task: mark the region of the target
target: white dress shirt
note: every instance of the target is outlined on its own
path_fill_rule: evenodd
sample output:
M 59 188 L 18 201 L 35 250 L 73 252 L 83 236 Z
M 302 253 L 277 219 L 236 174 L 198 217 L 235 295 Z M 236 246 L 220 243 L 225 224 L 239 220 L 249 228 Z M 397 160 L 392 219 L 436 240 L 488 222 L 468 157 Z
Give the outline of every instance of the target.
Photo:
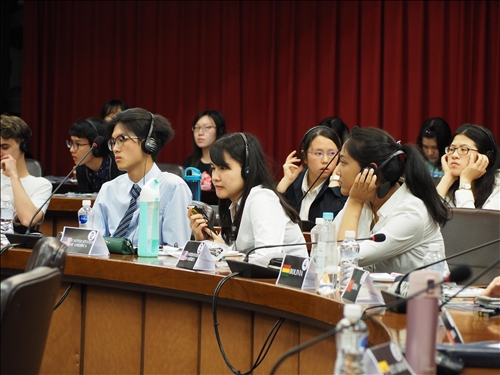
M 271 190 L 261 186 L 257 186 L 251 189 L 244 206 L 241 220 L 236 241 L 236 249 L 243 252 L 247 252 L 255 247 L 266 245 L 273 245 L 303 243 L 305 242 L 300 226 L 296 223 L 292 222 L 284 210 L 277 195 Z M 280 247 L 276 247 L 256 250 L 255 253 L 260 257 L 267 256 L 281 252 L 293 255 L 308 257 L 307 250 L 305 245 L 296 245 L 298 246 Z M 230 210 L 231 214 L 234 212 L 232 204 Z
M 363 207 L 358 225 L 357 238 L 368 237 L 376 233 L 385 233 L 386 241 L 377 243 L 369 240 L 360 242 L 360 250 L 359 265 L 372 272 L 390 272 L 406 273 L 416 268 L 425 265 L 423 261 L 430 243 L 439 243 L 441 251 L 441 257 L 445 257 L 444 243 L 439 225 L 435 222 L 422 201 L 411 193 L 404 183 L 382 206 L 378 212 L 379 219 L 371 231 L 370 226 L 374 215 L 367 202 Z M 337 231 L 344 215 L 347 204 L 334 220 Z M 449 270 L 445 261 L 445 272 Z
M 455 191 L 455 205 L 448 195 L 445 198 L 452 207 L 463 208 L 475 208 L 475 199 L 472 190 L 463 189 L 459 189 Z M 485 202 L 481 208 L 486 209 L 500 210 L 500 171 L 497 171 L 494 184 L 495 184 L 492 192 Z
M 309 209 L 321 190 L 323 184 L 327 182 L 326 180 L 315 188 L 309 191 L 304 197 L 301 203 L 300 211 L 299 213 L 301 220 L 309 220 Z M 307 181 L 308 181 L 308 174 L 309 170 L 307 170 L 304 175 L 301 187 L 302 193 L 305 195 L 309 188 Z
M 52 184 L 45 178 L 32 176 L 30 175 L 20 179 L 22 185 L 26 193 L 34 205 L 34 206 L 38 208 L 48 199 L 52 192 Z M 2 173 L 1 176 L 1 195 L 10 195 L 10 200 L 14 207 L 16 208 L 11 179 Z M 43 206 L 41 211 L 45 213 L 50 203 L 48 203 L 44 206 Z
M 159 209 L 160 219 L 160 244 L 165 244 L 171 246 L 182 246 L 190 239 L 191 230 L 186 213 L 187 206 L 191 204 L 192 196 L 190 189 L 181 177 L 167 172 L 162 172 L 155 163 L 146 176 L 137 183 L 141 188 L 152 178 L 158 179 L 160 191 L 160 205 Z M 94 204 L 94 229 L 98 229 L 103 236 L 112 236 L 115 232 L 129 205 L 131 196 L 130 191 L 133 184 L 127 173 L 103 184 Z M 126 237 L 132 241 L 133 245 L 137 247 L 139 232 L 138 227 L 139 203 L 130 223 L 130 230 Z

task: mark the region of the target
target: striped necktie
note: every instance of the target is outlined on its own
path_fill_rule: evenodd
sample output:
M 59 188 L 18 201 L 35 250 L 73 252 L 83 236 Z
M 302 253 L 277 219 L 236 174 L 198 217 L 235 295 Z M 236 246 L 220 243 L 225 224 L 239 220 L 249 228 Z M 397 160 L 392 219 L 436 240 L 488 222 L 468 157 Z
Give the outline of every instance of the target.
M 124 237 L 128 230 L 132 219 L 133 215 L 137 208 L 137 198 L 139 197 L 141 190 L 140 185 L 134 184 L 130 192 L 132 197 L 128 208 L 124 216 L 118 226 L 113 236 L 114 237 Z

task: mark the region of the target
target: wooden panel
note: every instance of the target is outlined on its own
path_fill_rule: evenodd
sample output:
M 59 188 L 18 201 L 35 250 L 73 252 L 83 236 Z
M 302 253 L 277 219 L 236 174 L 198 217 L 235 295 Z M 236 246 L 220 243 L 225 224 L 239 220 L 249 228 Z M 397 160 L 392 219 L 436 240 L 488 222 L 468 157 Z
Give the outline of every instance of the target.
M 218 305 L 218 315 L 219 330 L 222 344 L 227 357 L 234 368 L 242 372 L 248 371 L 251 365 L 252 351 L 252 312 L 230 308 Z M 202 307 L 201 340 L 200 367 L 198 373 L 203 374 L 232 374 L 222 358 L 215 336 L 211 305 L 206 303 Z
M 88 286 L 86 296 L 84 343 L 84 352 L 85 360 L 83 366 L 84 374 L 141 374 L 142 316 L 142 294 L 140 293 L 111 288 L 107 288 Z
M 68 375 L 80 373 L 81 353 L 81 327 L 82 321 L 81 298 L 81 286 L 75 283 L 64 301 L 54 312 L 52 318 L 40 372 L 40 374 L 63 374 Z M 62 283 L 57 300 L 58 301 L 67 288 L 70 283 Z M 64 346 L 59 344 L 64 342 Z
M 177 298 L 148 294 L 146 300 L 145 340 L 144 347 L 144 374 L 196 374 L 198 369 L 199 337 L 201 314 L 201 303 Z

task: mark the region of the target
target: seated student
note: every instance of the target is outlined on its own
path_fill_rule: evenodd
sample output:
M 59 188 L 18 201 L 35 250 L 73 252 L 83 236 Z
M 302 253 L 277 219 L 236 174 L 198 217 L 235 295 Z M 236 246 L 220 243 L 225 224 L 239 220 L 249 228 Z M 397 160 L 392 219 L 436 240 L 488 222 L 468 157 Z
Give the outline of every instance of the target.
M 162 147 L 173 138 L 174 132 L 168 120 L 160 115 L 155 115 L 141 108 L 133 108 L 119 113 L 109 122 L 107 130 L 110 137 L 108 143 L 109 149 L 113 151 L 118 168 L 128 173 L 103 184 L 94 204 L 94 229 L 100 230 L 103 236 L 126 237 L 130 239 L 135 246 L 138 242 L 138 220 L 139 212 L 138 197 L 141 189 L 150 179 L 155 178 L 159 180 L 160 190 L 160 243 L 172 246 L 182 246 L 190 237 L 190 231 L 189 222 L 185 216 L 185 210 L 192 200 L 192 196 L 189 188 L 182 178 L 167 172 L 161 172 L 155 162 Z
M 450 146 L 446 148 L 446 153 L 442 158 L 442 163 L 444 175 L 437 187 L 438 193 L 448 201 L 452 207 L 477 208 L 500 210 L 500 150 L 491 132 L 482 126 L 470 124 L 463 124 L 454 134 Z
M 212 164 L 212 178 L 219 201 L 219 212 L 222 237 L 210 231 L 201 214 L 194 214 L 188 207 L 188 215 L 194 236 L 197 241 L 208 239 L 229 244 L 235 239 L 236 249 L 244 253 L 255 247 L 266 245 L 289 244 L 297 244 L 305 242 L 301 229 L 299 225 L 300 220 L 296 212 L 276 190 L 274 181 L 268 169 L 265 156 L 259 142 L 254 136 L 247 133 L 234 133 L 225 136 L 216 141 L 211 148 L 210 153 Z M 307 256 L 307 251 L 304 245 L 282 247 L 284 252 L 300 256 Z M 280 247 L 256 250 L 257 257 L 265 257 L 281 251 Z
M 332 187 L 329 180 L 338 162 L 338 152 L 342 146 L 340 138 L 333 130 L 325 126 L 317 126 L 307 131 L 299 147 L 302 158 L 295 156 L 296 150 L 289 154 L 283 166 L 284 176 L 277 186 L 277 190 L 283 194 L 291 205 L 299 212 L 301 220 L 308 220 L 314 223 L 316 218 L 322 217 L 323 212 L 333 212 L 335 217 L 343 207 L 348 197 L 342 195 L 337 181 L 332 181 Z M 296 164 L 303 162 L 300 166 Z
M 204 181 L 211 181 L 210 174 L 211 176 L 210 153 L 210 148 L 213 143 L 223 135 L 226 134 L 226 128 L 224 116 L 219 111 L 213 110 L 205 110 L 198 113 L 194 118 L 192 127 L 193 137 L 193 153 L 185 159 L 183 166 L 184 168 L 193 167 L 199 169 L 203 175 Z M 203 183 L 211 187 L 212 187 L 210 183 Z
M 119 99 L 111 99 L 102 106 L 100 118 L 107 122 L 108 122 L 118 113 L 127 109 L 129 109 L 128 108 L 127 104 L 123 101 Z
M 46 179 L 42 177 L 35 177 L 29 174 L 26 164 L 25 158 L 25 154 L 28 150 L 28 143 L 32 134 L 31 130 L 28 126 L 20 117 L 1 114 L 1 119 L 1 191 L 2 195 L 9 195 L 11 202 L 16 210 L 16 219 L 22 226 L 27 227 L 35 213 L 50 196 L 52 189 L 52 184 Z M 48 206 L 48 202 L 36 216 L 32 222 L 32 226 L 42 221 Z
M 422 124 L 416 143 L 422 151 L 426 159 L 426 163 L 429 169 L 429 171 L 432 177 L 442 177 L 444 174 L 441 164 L 441 159 L 445 153 L 445 148 L 448 146 L 451 139 L 451 131 L 447 122 L 443 119 L 439 117 L 430 118 Z
M 343 194 L 349 195 L 345 207 L 334 220 L 338 233 L 338 240 L 344 240 L 346 230 L 356 231 L 357 237 L 367 237 L 375 233 L 383 233 L 387 236 L 385 242 L 364 241 L 360 243 L 359 265 L 373 272 L 394 272 L 405 273 L 424 264 L 423 260 L 430 243 L 439 243 L 442 250 L 441 256 L 445 257 L 443 239 L 440 228 L 447 220 L 447 209 L 437 193 L 421 153 L 416 147 L 409 145 L 400 145 L 386 132 L 377 128 L 360 128 L 352 131 L 349 139 L 344 145 L 340 154 L 340 162 L 337 172 L 340 177 L 339 183 Z
M 100 146 L 92 151 L 82 162 L 76 170 L 76 176 L 80 193 L 94 193 L 99 191 L 103 183 L 113 179 L 117 176 L 126 172 L 118 170 L 114 157 L 108 148 L 104 141 Z M 74 162 L 77 163 L 88 151 L 97 136 L 105 136 L 105 128 L 106 124 L 103 119 L 95 118 L 90 118 L 85 120 L 78 120 L 72 124 L 69 131 L 71 137 L 66 142 Z

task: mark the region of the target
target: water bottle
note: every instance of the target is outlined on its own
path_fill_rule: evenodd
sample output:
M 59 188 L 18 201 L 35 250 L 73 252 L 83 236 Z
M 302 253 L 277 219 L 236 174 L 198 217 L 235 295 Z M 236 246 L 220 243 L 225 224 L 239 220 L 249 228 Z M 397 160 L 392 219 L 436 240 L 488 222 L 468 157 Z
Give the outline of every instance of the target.
M 358 267 L 359 251 L 360 250 L 359 243 L 355 240 L 356 232 L 354 231 L 345 231 L 345 238 L 340 246 L 340 288 L 343 292 L 348 284 L 350 279 L 351 279 L 354 268 Z
M 189 187 L 192 193 L 193 200 L 200 201 L 201 197 L 201 183 L 202 175 L 199 169 L 193 167 L 189 167 L 184 170 L 184 179 Z
M 361 305 L 353 304 L 346 304 L 344 307 L 344 318 L 338 323 L 336 327 L 339 331 L 336 336 L 337 357 L 335 363 L 334 375 L 362 375 L 366 374 L 366 368 L 364 358 L 364 353 L 366 349 L 368 341 L 368 329 L 364 321 L 360 320 L 362 313 L 362 309 Z
M 92 208 L 91 207 L 91 201 L 89 200 L 83 200 L 82 203 L 82 207 L 78 212 L 78 216 L 79 228 L 92 229 L 93 229 L 93 223 L 94 213 Z
M 317 262 L 316 256 L 317 254 L 317 243 L 319 240 L 319 231 L 321 226 L 324 222 L 323 218 L 316 218 L 315 221 L 315 226 L 311 229 L 310 234 L 310 241 L 312 242 L 316 242 L 316 244 L 312 244 L 311 247 L 310 257 L 316 262 Z
M 333 213 L 329 212 L 325 212 L 323 215 L 324 223 L 320 226 L 319 233 L 319 238 L 316 250 L 317 267 L 316 284 L 316 291 L 321 295 L 326 297 L 333 298 L 337 280 L 338 264 L 339 260 L 338 253 L 338 249 L 336 243 L 336 235 L 333 220 Z
M 159 181 L 153 178 L 147 182 L 141 190 L 140 199 L 139 224 L 138 255 L 144 257 L 154 257 L 158 256 L 158 251 L 160 243 L 159 238 L 159 204 L 160 198 L 159 185 Z
M 5 246 L 9 244 L 9 241 L 5 235 L 5 233 L 14 233 L 13 224 L 15 210 L 10 200 L 10 195 L 3 195 L 1 199 L 1 246 Z
M 424 258 L 424 266 L 438 261 L 443 260 L 443 258 L 440 252 L 440 243 L 430 243 L 426 254 Z M 435 271 L 439 273 L 441 280 L 444 272 L 444 262 L 441 262 L 427 268 L 426 270 Z

